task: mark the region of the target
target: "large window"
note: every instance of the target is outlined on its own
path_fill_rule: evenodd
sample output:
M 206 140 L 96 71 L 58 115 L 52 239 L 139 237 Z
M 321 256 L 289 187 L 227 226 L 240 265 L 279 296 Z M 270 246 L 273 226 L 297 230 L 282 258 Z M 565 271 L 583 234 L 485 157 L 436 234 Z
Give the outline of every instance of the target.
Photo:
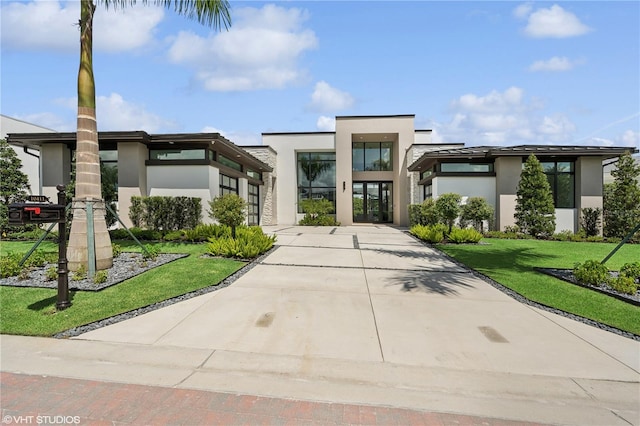
M 354 142 L 352 146 L 352 165 L 353 171 L 393 171 L 393 142 Z
M 258 185 L 248 184 L 248 198 L 247 202 L 248 214 L 248 225 L 259 225 L 259 189 Z
M 202 160 L 207 159 L 205 149 L 163 149 L 161 150 L 153 149 L 149 151 L 149 156 L 150 160 Z
M 489 173 L 493 172 L 493 163 L 489 163 L 453 162 L 449 162 L 445 163 L 441 163 L 440 168 L 440 172 L 457 173 Z
M 243 170 L 241 164 L 224 156 L 220 154 L 217 157 L 217 161 L 222 164 L 226 166 L 234 169 L 239 171 Z
M 224 175 L 225 174 L 220 174 L 220 195 L 233 194 L 238 194 L 238 179 Z
M 550 184 L 554 200 L 554 204 L 556 208 L 575 208 L 575 185 L 574 162 L 570 161 L 542 161 L 541 163 L 545 174 Z
M 336 176 L 335 153 L 321 152 L 297 152 L 297 175 L 298 201 L 305 199 L 326 199 L 332 202 L 335 211 L 336 187 Z M 299 202 L 298 204 L 298 213 L 303 213 Z

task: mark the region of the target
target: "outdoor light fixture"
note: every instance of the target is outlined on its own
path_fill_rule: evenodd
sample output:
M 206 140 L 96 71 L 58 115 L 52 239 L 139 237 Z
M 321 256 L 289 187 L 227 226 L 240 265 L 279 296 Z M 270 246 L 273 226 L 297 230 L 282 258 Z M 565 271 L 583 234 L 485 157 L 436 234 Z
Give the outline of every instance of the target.
M 343 186 L 342 184 L 343 188 L 343 193 L 346 189 L 346 183 L 347 182 L 343 181 Z

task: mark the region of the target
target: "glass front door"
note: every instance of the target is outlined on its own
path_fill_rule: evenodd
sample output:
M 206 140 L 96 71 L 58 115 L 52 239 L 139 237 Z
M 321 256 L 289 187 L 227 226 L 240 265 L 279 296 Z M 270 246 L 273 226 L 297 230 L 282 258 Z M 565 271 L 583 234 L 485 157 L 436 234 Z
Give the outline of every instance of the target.
M 388 223 L 393 221 L 393 205 L 392 182 L 353 182 L 353 222 L 360 222 Z

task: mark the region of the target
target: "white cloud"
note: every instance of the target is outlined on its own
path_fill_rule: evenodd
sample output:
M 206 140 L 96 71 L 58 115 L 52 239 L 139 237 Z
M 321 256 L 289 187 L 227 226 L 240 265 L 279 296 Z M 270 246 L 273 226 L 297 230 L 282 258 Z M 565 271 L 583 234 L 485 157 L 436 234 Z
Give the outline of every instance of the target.
M 79 2 L 70 2 L 63 4 L 57 1 L 37 1 L 26 3 L 19 2 L 5 3 L 1 9 L 2 39 L 2 48 L 53 50 L 77 50 L 79 35 L 77 24 L 80 14 Z
M 262 143 L 260 134 L 255 133 L 247 131 L 233 131 L 235 130 L 228 131 L 222 130 L 215 127 L 209 126 L 205 126 L 200 132 L 207 133 L 219 133 L 223 137 L 237 145 L 261 145 Z
M 640 149 L 640 132 L 631 130 L 626 130 L 619 139 L 621 144 L 624 146 L 634 147 Z
M 502 92 L 494 90 L 485 95 L 469 94 L 462 95 L 451 103 L 451 120 L 447 123 L 437 125 L 437 135 L 443 141 L 464 142 L 470 145 L 511 145 L 532 143 L 541 144 L 560 143 L 569 141 L 576 130 L 575 125 L 566 117 L 560 114 L 542 116 L 538 113 L 543 106 L 539 99 L 525 99 L 524 92 L 521 88 L 511 87 Z
M 335 131 L 335 117 L 321 116 L 317 119 L 316 127 L 317 125 L 318 130 L 323 131 Z
M 26 122 L 31 123 L 54 130 L 59 132 L 76 131 L 75 124 L 68 121 L 56 114 L 51 112 L 43 112 L 41 113 L 36 113 L 24 115 L 16 115 L 15 118 Z
M 457 100 L 453 102 L 454 107 L 467 111 L 484 113 L 495 112 L 503 112 L 521 104 L 523 95 L 523 90 L 516 87 L 510 87 L 505 92 L 501 93 L 494 90 L 485 96 L 478 96 L 474 94 L 466 94 L 462 96 Z
M 557 72 L 568 71 L 572 69 L 577 65 L 581 64 L 584 61 L 572 61 L 566 57 L 559 57 L 555 56 L 547 60 L 542 60 L 536 61 L 531 65 L 529 66 L 529 70 L 533 72 L 542 71 L 548 71 Z
M 96 103 L 96 111 L 99 130 L 104 131 L 118 131 L 141 130 L 151 133 L 155 133 L 174 129 L 178 126 L 174 121 L 168 120 L 161 117 L 146 110 L 144 106 L 132 103 L 127 101 L 118 93 L 113 93 L 108 96 L 97 96 Z
M 78 21 L 80 17 L 79 1 L 38 0 L 26 3 L 20 2 L 5 3 L 1 8 L 2 40 L 2 49 L 50 50 L 74 52 L 79 49 L 79 36 Z M 106 9 L 99 5 L 94 18 L 94 49 L 112 52 L 125 51 L 139 48 L 153 41 L 153 32 L 164 16 L 164 9 L 139 5 L 121 10 Z
M 516 7 L 513 12 L 513 15 L 517 17 L 518 18 L 523 19 L 529 16 L 533 8 L 531 3 L 525 3 Z
M 196 78 L 207 90 L 218 91 L 244 91 L 249 90 L 282 88 L 302 80 L 305 76 L 305 72 L 299 69 L 298 62 L 303 53 L 317 47 L 317 39 L 313 31 L 303 28 L 303 24 L 309 18 L 307 12 L 296 8 L 288 9 L 273 5 L 267 5 L 260 9 L 252 8 L 242 8 L 235 11 L 233 25 L 228 32 L 214 33 L 205 38 L 191 32 L 180 32 L 171 42 L 168 57 L 171 62 L 186 65 L 194 69 Z
M 524 30 L 525 34 L 531 37 L 538 38 L 552 37 L 553 38 L 562 38 L 578 36 L 591 31 L 591 29 L 580 21 L 574 14 L 564 9 L 555 3 L 549 8 L 541 8 L 530 14 L 532 8 L 527 11 L 525 7 L 519 11 L 521 17 L 525 17 L 528 13 L 528 23 Z
M 335 88 L 331 86 L 325 81 L 321 81 L 315 84 L 315 89 L 311 96 L 311 102 L 308 107 L 313 111 L 330 112 L 349 108 L 353 105 L 354 101 L 353 97 L 348 93 Z

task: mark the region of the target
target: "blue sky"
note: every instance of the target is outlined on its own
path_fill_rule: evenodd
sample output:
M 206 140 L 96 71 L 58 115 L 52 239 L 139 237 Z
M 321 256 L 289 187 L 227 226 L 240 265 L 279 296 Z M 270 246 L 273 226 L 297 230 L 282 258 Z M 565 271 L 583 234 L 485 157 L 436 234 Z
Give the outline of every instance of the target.
M 525 2 L 339 1 L 231 2 L 233 24 L 229 31 L 216 32 L 162 8 L 138 6 L 120 11 L 98 9 L 94 24 L 94 65 L 100 130 L 144 130 L 150 133 L 218 131 L 239 145 L 260 144 L 261 132 L 297 132 L 333 130 L 335 115 L 415 114 L 417 129 L 433 129 L 436 142 L 461 142 L 472 145 L 566 144 L 640 147 L 640 2 Z M 75 131 L 76 82 L 78 63 L 78 1 L 1 1 L 1 113 L 60 131 Z

